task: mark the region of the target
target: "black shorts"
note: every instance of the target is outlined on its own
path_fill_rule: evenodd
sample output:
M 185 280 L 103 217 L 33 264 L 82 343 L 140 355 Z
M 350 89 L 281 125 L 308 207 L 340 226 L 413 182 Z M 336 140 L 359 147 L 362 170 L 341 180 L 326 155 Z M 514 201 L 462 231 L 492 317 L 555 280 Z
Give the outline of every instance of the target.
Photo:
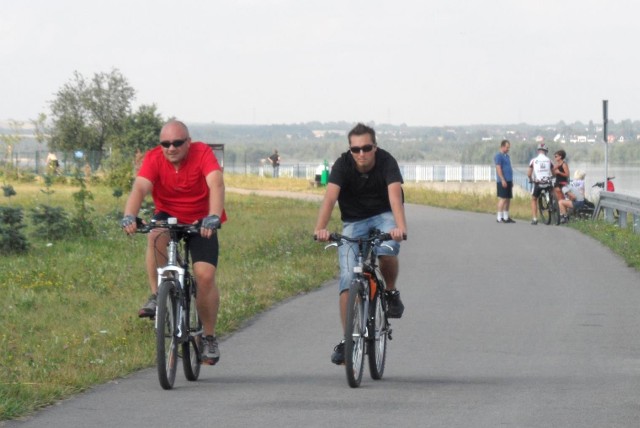
M 540 195 L 543 189 L 551 189 L 551 184 L 549 183 L 544 184 L 536 183 L 535 183 L 533 188 L 532 191 L 532 196 L 537 199 Z
M 217 232 L 210 238 L 206 238 L 196 235 L 191 236 L 189 240 L 189 250 L 191 257 L 192 263 L 199 262 L 205 262 L 217 267 L 219 252 L 219 245 Z M 168 220 L 167 219 L 172 216 L 164 212 L 159 212 L 153 216 L 153 219 L 160 221 Z
M 497 182 L 497 197 L 503 199 L 512 199 L 513 197 L 512 188 L 513 190 L 513 184 L 511 181 L 507 181 L 507 187 L 503 187 L 501 183 L 502 182 Z

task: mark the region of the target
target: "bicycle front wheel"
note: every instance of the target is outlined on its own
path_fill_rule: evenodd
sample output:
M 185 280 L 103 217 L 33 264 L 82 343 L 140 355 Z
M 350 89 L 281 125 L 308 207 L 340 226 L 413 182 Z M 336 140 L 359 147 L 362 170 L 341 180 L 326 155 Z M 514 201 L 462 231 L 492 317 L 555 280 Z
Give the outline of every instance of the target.
M 156 333 L 156 356 L 159 381 L 163 389 L 172 389 L 176 375 L 178 355 L 177 351 L 178 347 L 176 334 L 179 321 L 177 317 L 177 284 L 175 280 L 165 280 L 159 286 L 157 302 Z
M 345 357 L 346 373 L 348 382 L 351 387 L 355 388 L 359 386 L 362 378 L 364 363 L 365 340 L 366 330 L 366 315 L 364 307 L 365 303 L 361 291 L 365 285 L 364 279 L 355 279 L 350 286 L 348 301 L 345 336 Z
M 189 280 L 188 295 L 190 296 L 188 309 L 188 340 L 182 343 L 182 355 L 183 369 L 187 380 L 192 381 L 196 381 L 199 376 L 201 365 L 200 352 L 202 340 L 202 323 L 197 312 L 196 301 L 197 286 L 193 277 L 184 280 Z
M 386 357 L 388 326 L 383 305 L 385 304 L 382 294 L 379 290 L 375 294 L 371 303 L 371 315 L 370 319 L 371 327 L 370 331 L 371 335 L 368 340 L 367 349 L 369 361 L 369 368 L 372 379 L 377 380 L 381 380 L 384 372 Z
M 541 220 L 544 224 L 550 224 L 551 220 L 551 196 L 548 190 L 543 190 L 538 198 L 538 207 Z

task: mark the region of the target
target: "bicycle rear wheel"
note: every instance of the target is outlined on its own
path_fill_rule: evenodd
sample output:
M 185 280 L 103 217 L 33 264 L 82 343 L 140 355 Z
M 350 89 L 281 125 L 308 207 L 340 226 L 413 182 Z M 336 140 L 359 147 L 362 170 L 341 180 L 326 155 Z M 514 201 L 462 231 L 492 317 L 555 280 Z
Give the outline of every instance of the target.
M 551 220 L 551 196 L 548 190 L 543 190 L 538 198 L 538 207 L 541 220 L 544 224 L 550 224 Z
M 558 202 L 556 198 L 552 197 L 551 201 L 550 212 L 550 223 L 552 223 L 556 225 L 559 225 L 561 216 L 560 214 Z
M 190 276 L 184 278 L 188 283 L 188 295 L 190 296 L 188 304 L 188 340 L 182 343 L 182 360 L 184 373 L 187 380 L 192 381 L 196 381 L 199 376 L 201 365 L 200 353 L 202 338 L 202 323 L 197 312 L 196 301 L 197 286 L 194 278 Z
M 365 335 L 366 333 L 366 316 L 364 308 L 364 301 L 361 291 L 365 285 L 363 279 L 354 279 L 351 284 L 349 292 L 346 323 L 345 338 L 345 357 L 346 373 L 348 382 L 351 387 L 355 388 L 359 386 L 361 381 L 364 367 Z
M 386 357 L 386 351 L 388 327 L 384 307 L 385 304 L 380 287 L 378 289 L 373 298 L 370 309 L 371 313 L 370 322 L 372 327 L 370 331 L 371 335 L 367 344 L 367 349 L 369 361 L 369 368 L 372 379 L 377 380 L 381 380 L 384 372 Z
M 174 383 L 177 369 L 178 351 L 176 332 L 179 321 L 177 317 L 177 284 L 174 279 L 163 281 L 159 286 L 157 302 L 156 333 L 156 356 L 159 381 L 163 389 L 171 389 Z

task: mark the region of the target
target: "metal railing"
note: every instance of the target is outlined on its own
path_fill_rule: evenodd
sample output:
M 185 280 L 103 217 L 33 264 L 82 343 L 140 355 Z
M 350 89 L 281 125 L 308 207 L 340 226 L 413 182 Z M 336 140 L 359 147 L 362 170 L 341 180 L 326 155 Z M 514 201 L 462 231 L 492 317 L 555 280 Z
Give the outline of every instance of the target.
M 593 215 L 593 219 L 597 219 L 601 212 L 603 212 L 605 221 L 609 223 L 616 223 L 622 228 L 627 228 L 628 216 L 632 216 L 633 222 L 633 232 L 640 234 L 640 198 L 634 197 L 612 192 L 604 191 L 600 193 L 600 198 Z

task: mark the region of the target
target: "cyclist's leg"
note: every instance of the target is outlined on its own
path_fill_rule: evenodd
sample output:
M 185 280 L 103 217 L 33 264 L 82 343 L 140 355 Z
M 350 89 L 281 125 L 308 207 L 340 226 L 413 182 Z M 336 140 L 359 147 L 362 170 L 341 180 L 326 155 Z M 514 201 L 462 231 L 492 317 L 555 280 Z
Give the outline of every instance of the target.
M 394 240 L 385 241 L 385 246 L 376 247 L 374 250 L 378 257 L 380 270 L 385 282 L 386 286 L 388 309 L 388 316 L 391 318 L 399 318 L 402 316 L 404 309 L 397 286 L 396 282 L 399 272 L 399 261 L 398 256 L 400 249 L 400 243 Z M 394 218 L 392 212 L 386 212 L 371 218 L 371 226 L 384 232 L 388 232 L 396 227 Z M 387 245 L 391 247 L 387 249 Z
M 157 266 L 164 266 L 167 262 L 167 247 L 169 240 L 169 235 L 161 229 L 153 229 L 148 235 L 146 255 L 145 259 L 149 285 L 152 294 L 157 294 L 158 285 L 157 278 Z
M 211 238 L 193 237 L 190 242 L 190 250 L 192 258 L 194 274 L 198 288 L 197 293 L 197 308 L 202 320 L 204 333 L 205 336 L 215 336 L 215 328 L 217 320 L 220 298 L 215 276 L 218 262 L 218 238 L 216 233 Z
M 157 267 L 166 265 L 168 259 L 167 256 L 167 248 L 170 237 L 167 232 L 161 229 L 154 229 L 148 234 L 147 241 L 146 257 L 145 258 L 149 284 L 152 294 L 157 294 L 158 285 L 157 278 Z M 157 221 L 165 221 L 171 216 L 168 214 L 163 212 L 159 212 L 152 218 Z
M 400 243 L 394 240 L 389 240 L 384 243 L 393 248 L 381 247 L 376 247 L 374 250 L 379 258 L 380 269 L 385 281 L 387 290 L 394 290 L 396 287 L 396 281 L 399 271 L 399 265 L 398 256 L 400 249 Z M 388 232 L 395 228 L 396 224 L 392 212 L 385 212 L 371 218 L 369 222 L 371 228 L 375 228 L 384 232 Z
M 356 244 L 350 243 L 346 243 L 338 247 L 338 261 L 340 265 L 340 280 L 339 289 L 340 297 L 339 301 L 340 305 L 340 319 L 343 331 L 346 325 L 347 311 L 347 302 L 349 298 L 349 287 L 353 278 L 353 268 L 355 264 L 355 259 L 358 249 Z M 357 222 L 345 222 L 342 227 L 342 234 L 354 238 L 360 236 L 366 236 L 369 230 L 366 226 L 366 222 L 359 221 Z

